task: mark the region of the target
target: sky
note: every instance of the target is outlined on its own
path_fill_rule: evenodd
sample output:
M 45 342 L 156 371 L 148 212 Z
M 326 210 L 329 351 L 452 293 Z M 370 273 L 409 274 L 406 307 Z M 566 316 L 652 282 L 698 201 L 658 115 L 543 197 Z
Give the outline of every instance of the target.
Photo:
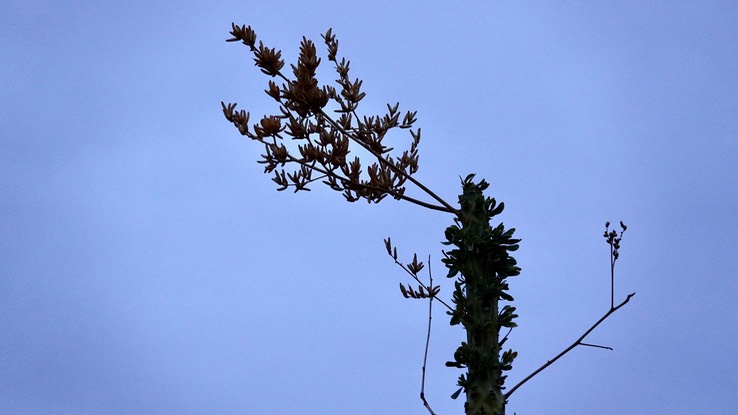
M 264 149 L 242 136 L 223 117 L 219 101 L 236 102 L 256 119 L 277 109 L 263 91 L 267 83 L 244 46 L 225 42 L 232 22 L 251 25 L 265 44 L 282 50 L 287 63 L 294 63 L 302 35 L 320 41 L 320 34 L 332 27 L 355 76 L 364 80 L 363 114 L 379 114 L 399 100 L 401 110 L 417 110 L 422 134 L 418 179 L 450 203 L 456 203 L 461 178 L 472 172 L 492 183 L 488 193 L 507 205 L 500 219 L 523 240 L 515 255 L 523 272 L 509 283 L 520 316 L 507 344 L 520 353 L 506 383 L 511 387 L 570 344 L 610 307 L 609 250 L 602 236 L 605 220 L 628 224 L 616 270 L 615 301 L 637 294 L 586 339 L 614 350 L 578 347 L 511 395 L 508 414 L 609 414 L 734 413 L 738 403 L 738 263 L 735 252 L 738 240 L 738 5 L 734 2 L 388 2 L 266 1 L 224 2 L 49 2 L 4 0 L 0 8 L 0 414 L 425 414 L 419 395 L 428 304 L 402 298 L 397 284 L 411 282 L 386 254 L 382 240 L 390 236 L 403 260 L 431 257 L 431 270 L 447 300 L 453 288 L 441 265 L 443 233 L 453 216 L 395 200 L 350 203 L 323 185 L 307 193 L 279 192 L 256 160 Z M 463 413 L 463 401 L 451 399 L 460 370 L 444 367 L 465 334 L 435 307 L 425 394 L 437 414 Z M 402 147 L 410 137 L 402 132 L 387 138 Z M 321 82 L 331 82 L 335 76 L 326 65 Z M 410 186 L 407 194 L 425 197 Z

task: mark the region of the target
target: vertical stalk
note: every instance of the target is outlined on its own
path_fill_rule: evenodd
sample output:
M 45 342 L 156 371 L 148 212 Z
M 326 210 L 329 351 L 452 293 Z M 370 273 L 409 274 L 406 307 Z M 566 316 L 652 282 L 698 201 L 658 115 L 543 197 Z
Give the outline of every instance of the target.
M 463 182 L 463 192 L 459 199 L 461 209 L 455 224 L 446 230 L 447 244 L 457 246 L 454 250 L 447 253 L 444 262 L 449 269 L 449 278 L 461 274 L 456 281 L 454 296 L 455 310 L 451 312 L 451 324 L 462 324 L 467 333 L 467 338 L 454 354 L 455 360 L 446 365 L 467 369 L 467 373 L 459 377 L 459 384 L 466 395 L 465 414 L 470 415 L 505 415 L 505 399 L 503 388 L 505 377 L 502 372 L 510 369 L 515 353 L 511 351 L 502 354 L 499 336 L 501 327 L 514 327 L 514 308 L 507 306 L 500 310 L 499 300 L 511 301 L 512 297 L 508 295 L 506 277 L 518 275 L 520 270 L 508 252 L 516 250 L 519 240 L 511 238 L 514 229 L 506 230 L 502 224 L 494 228 L 490 225 L 491 218 L 502 212 L 504 205 L 499 204 L 492 198 L 485 198 L 482 192 L 489 186 L 485 181 L 473 183 L 471 174 Z

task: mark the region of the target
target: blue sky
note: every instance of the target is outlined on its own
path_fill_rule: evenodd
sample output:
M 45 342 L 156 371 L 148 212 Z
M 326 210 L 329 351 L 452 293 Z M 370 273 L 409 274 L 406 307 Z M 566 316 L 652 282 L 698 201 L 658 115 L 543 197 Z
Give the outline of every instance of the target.
M 381 113 L 388 101 L 417 112 L 423 134 L 417 178 L 452 203 L 459 191 L 459 177 L 473 172 L 492 183 L 491 194 L 506 203 L 505 224 L 516 228 L 523 242 L 516 256 L 524 272 L 510 284 L 521 318 L 508 344 L 520 352 L 507 384 L 513 385 L 576 339 L 609 305 L 608 248 L 601 236 L 605 220 L 628 223 L 616 277 L 616 299 L 638 294 L 587 340 L 615 348 L 613 352 L 579 347 L 512 395 L 508 410 L 518 414 L 733 413 L 738 405 L 738 309 L 737 222 L 738 92 L 738 7 L 732 2 L 565 2 L 554 5 L 542 2 L 322 2 L 41 2 L 8 0 L 0 4 L 0 143 L 0 414 L 424 414 L 418 397 L 427 306 L 403 299 L 397 286 L 408 279 L 387 257 L 381 240 L 390 235 L 403 257 L 431 255 L 434 274 L 448 297 L 452 286 L 440 263 L 443 234 L 452 217 L 389 199 L 378 205 L 346 204 L 339 194 L 317 185 L 310 193 L 277 192 L 256 161 L 263 149 L 240 136 L 221 114 L 220 101 L 236 101 L 256 117 L 276 109 L 262 91 L 267 79 L 254 67 L 245 47 L 225 42 L 232 21 L 253 26 L 262 40 L 293 62 L 302 35 L 315 38 L 332 26 L 354 75 L 364 79 L 364 112 Z M 462 402 L 450 400 L 459 371 L 444 367 L 464 334 L 440 311 L 435 314 L 426 394 L 438 414 L 462 413 Z

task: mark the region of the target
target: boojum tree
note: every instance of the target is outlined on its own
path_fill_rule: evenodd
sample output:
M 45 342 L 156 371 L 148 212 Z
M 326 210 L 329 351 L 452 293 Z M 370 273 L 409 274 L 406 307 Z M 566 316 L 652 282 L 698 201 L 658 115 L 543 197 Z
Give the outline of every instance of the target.
M 249 124 L 250 114 L 233 103 L 221 103 L 225 117 L 245 136 L 262 145 L 265 150 L 259 161 L 280 190 L 308 191 L 317 180 L 338 192 L 350 203 L 363 199 L 370 203 L 378 203 L 388 197 L 451 215 L 454 223 L 446 228 L 444 243 L 452 248 L 444 252 L 442 261 L 448 270 L 447 277 L 455 279 L 451 305 L 439 297 L 440 286 L 434 285 L 432 274 L 428 272 L 428 283 L 419 275 L 425 264 L 414 255 L 408 263 L 399 262 L 397 251 L 388 237 L 384 242 L 388 254 L 414 280 L 413 284 L 400 284 L 401 294 L 406 298 L 427 300 L 429 312 L 428 329 L 422 371 L 420 398 L 429 412 L 434 413 L 425 396 L 424 389 L 427 354 L 433 301 L 437 301 L 447 309 L 451 325 L 462 325 L 467 337 L 445 365 L 466 370 L 458 379 L 458 390 L 451 395 L 455 399 L 463 392 L 466 398 L 464 408 L 467 415 L 503 415 L 508 398 L 523 384 L 577 346 L 606 347 L 582 342 L 596 327 L 632 298 L 632 293 L 616 306 L 614 302 L 614 269 L 623 232 L 628 228 L 621 222 L 621 233 L 609 229 L 607 222 L 604 236 L 610 247 L 611 301 L 609 310 L 576 341 L 506 392 L 505 379 L 518 352 L 503 348 L 517 316 L 507 279 L 520 275 L 521 268 L 510 254 L 518 249 L 520 240 L 513 237 L 515 230 L 493 221 L 504 209 L 504 204 L 484 194 L 489 185 L 485 180 L 475 181 L 475 174 L 468 174 L 461 182 L 462 188 L 457 207 L 450 204 L 412 176 L 418 171 L 420 128 L 415 129 L 416 112 L 399 112 L 399 103 L 388 106 L 383 115 L 364 115 L 359 113 L 359 104 L 365 96 L 362 79 L 350 79 L 350 61 L 338 57 L 338 41 L 330 29 L 322 35 L 327 51 L 327 58 L 339 76 L 334 85 L 321 85 L 315 75 L 321 62 L 313 42 L 303 36 L 297 63 L 292 65 L 290 77 L 285 71 L 281 51 L 264 45 L 251 27 L 233 24 L 228 42 L 241 42 L 248 47 L 258 69 L 271 78 L 265 91 L 278 105 L 278 114 L 263 116 L 257 123 Z M 388 133 L 398 129 L 409 131 L 409 146 L 401 152 L 382 144 Z M 406 192 L 407 185 L 413 185 L 424 197 L 409 196 Z

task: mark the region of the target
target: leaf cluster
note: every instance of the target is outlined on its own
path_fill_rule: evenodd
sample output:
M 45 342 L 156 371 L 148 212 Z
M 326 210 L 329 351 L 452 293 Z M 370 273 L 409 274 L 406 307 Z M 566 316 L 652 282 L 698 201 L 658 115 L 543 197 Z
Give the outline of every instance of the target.
M 350 78 L 350 61 L 338 57 L 338 41 L 330 29 L 322 36 L 328 52 L 327 57 L 337 75 L 334 85 L 320 85 L 315 73 L 323 59 L 318 57 L 315 44 L 304 36 L 301 43 L 297 63 L 290 66 L 292 70 L 290 78 L 283 72 L 284 62 L 281 51 L 266 46 L 260 41 L 256 43 L 257 35 L 251 27 L 232 24 L 230 43 L 239 41 L 250 48 L 256 66 L 265 74 L 279 80 L 269 80 L 265 93 L 278 104 L 278 114 L 264 116 L 257 123 L 249 124 L 250 114 L 243 110 L 237 110 L 235 103 L 221 103 L 224 115 L 241 133 L 265 146 L 259 162 L 263 164 L 265 173 L 273 173 L 273 180 L 281 191 L 293 186 L 294 191 L 309 190 L 309 184 L 320 179 L 332 189 L 341 192 L 346 199 L 352 202 L 361 199 L 376 203 L 388 196 L 409 201 L 440 210 L 452 211 L 448 206 L 441 207 L 420 202 L 405 195 L 405 183 L 418 169 L 418 147 L 420 140 L 420 129 L 412 130 L 416 119 L 416 112 L 399 113 L 399 104 L 387 105 L 387 113 L 380 115 L 362 115 L 358 113 L 359 104 L 366 95 L 362 90 L 363 80 Z M 397 128 L 409 130 L 411 138 L 408 148 L 400 153 L 385 145 L 384 141 L 390 131 Z M 370 154 L 371 162 L 366 161 L 357 156 L 350 157 L 357 146 Z M 334 114 L 330 116 L 326 110 L 330 103 Z M 295 167 L 289 171 L 284 167 L 288 164 Z
M 619 258 L 619 252 L 621 240 L 624 233 L 627 229 L 627 226 L 620 220 L 621 232 L 619 233 L 615 230 L 609 230 L 610 222 L 608 221 L 605 225 L 605 230 L 603 236 L 608 244 L 611 248 L 612 264 Z
M 421 299 L 428 299 L 436 296 L 440 291 L 440 286 L 433 287 L 427 291 L 425 290 L 424 285 L 419 285 L 417 291 L 408 285 L 407 288 L 400 282 L 400 289 L 402 294 L 404 298 Z
M 422 261 L 418 261 L 417 254 L 413 254 L 413 258 L 411 262 L 405 264 L 399 261 L 396 247 L 392 246 L 391 238 L 383 240 L 388 254 L 394 259 L 395 263 L 399 266 L 415 280 L 419 284 L 416 290 L 408 284 L 406 288 L 405 284 L 400 283 L 400 291 L 404 298 L 413 299 L 431 299 L 436 298 L 442 287 L 432 285 L 432 277 L 429 270 L 430 283 L 426 284 L 421 280 L 419 275 L 420 271 L 424 269 L 425 265 Z M 444 301 L 439 299 L 440 302 L 450 309 L 451 309 Z

